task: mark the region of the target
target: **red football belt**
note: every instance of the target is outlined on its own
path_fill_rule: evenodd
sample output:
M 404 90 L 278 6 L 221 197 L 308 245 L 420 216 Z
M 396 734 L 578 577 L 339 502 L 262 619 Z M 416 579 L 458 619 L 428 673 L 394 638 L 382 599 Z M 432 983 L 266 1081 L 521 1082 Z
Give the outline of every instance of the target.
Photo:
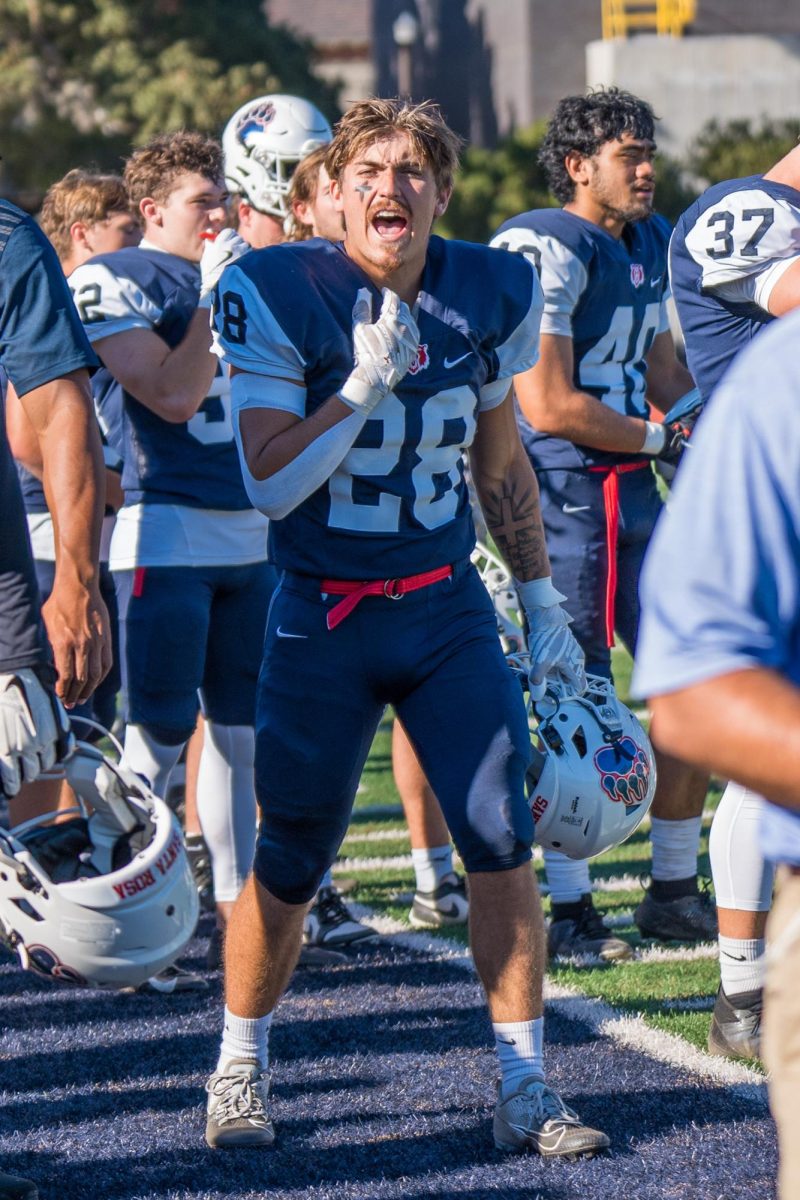
M 452 576 L 452 567 L 448 565 L 423 573 L 403 578 L 369 581 L 322 580 L 320 590 L 322 594 L 344 595 L 345 599 L 334 606 L 327 615 L 327 625 L 329 630 L 333 629 L 347 617 L 365 596 L 374 595 L 382 595 L 390 599 L 399 599 L 406 594 L 423 588 Z
M 603 484 L 603 492 L 606 520 L 606 537 L 608 564 L 606 596 L 606 627 L 607 643 L 610 649 L 614 643 L 615 611 L 615 601 L 617 586 L 617 553 L 619 514 L 619 492 L 618 475 L 650 467 L 650 463 L 646 461 L 625 463 L 612 467 L 588 467 L 589 472 L 604 473 Z

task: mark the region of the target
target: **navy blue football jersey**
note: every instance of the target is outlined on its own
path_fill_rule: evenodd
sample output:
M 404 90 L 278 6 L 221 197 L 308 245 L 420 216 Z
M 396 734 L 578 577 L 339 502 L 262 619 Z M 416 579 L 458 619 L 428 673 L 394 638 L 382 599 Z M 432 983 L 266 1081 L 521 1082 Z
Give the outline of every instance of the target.
M 244 488 L 230 421 L 229 380 L 220 363 L 207 398 L 189 421 L 180 423 L 167 422 L 122 389 L 105 367 L 94 376 L 95 405 L 109 442 L 123 463 L 122 482 L 126 504 L 171 504 L 214 510 L 238 511 L 252 508 Z M 172 348 L 181 342 L 198 304 L 200 275 L 197 263 L 142 245 L 98 256 L 75 270 L 68 281 L 91 342 L 134 328 L 152 329 Z
M 352 448 L 329 481 L 282 520 L 270 522 L 270 555 L 277 566 L 320 577 L 364 579 L 409 575 L 466 557 L 474 545 L 474 533 L 461 453 L 473 441 L 479 412 L 503 402 L 514 374 L 533 365 L 537 358 L 541 292 L 535 272 L 523 258 L 432 236 L 415 312 L 421 334 L 418 356 L 405 378 L 376 406 Z M 259 250 L 227 268 L 218 289 L 213 323 L 227 362 L 242 370 L 296 383 L 296 404 L 290 408 L 285 386 L 273 406 L 309 416 L 341 387 L 353 368 L 352 311 L 359 289 L 369 287 L 375 319 L 382 303 L 379 291 L 339 245 L 316 240 Z
M 574 386 L 623 414 L 646 419 L 646 357 L 656 335 L 669 327 L 666 310 L 668 225 L 659 215 L 627 226 L 619 240 L 590 221 L 561 209 L 540 209 L 521 214 L 502 224 L 490 245 L 524 254 L 538 269 L 545 298 L 540 332 L 572 338 L 574 358 Z M 638 460 L 643 456 L 606 452 L 540 433 L 518 412 L 522 440 L 536 469 L 573 469 Z
M 703 397 L 707 399 L 736 355 L 773 319 L 768 308 L 770 294 L 776 282 L 800 255 L 800 191 L 757 175 L 712 185 L 680 218 L 672 236 L 669 253 L 671 284 L 685 340 L 688 366 Z
M 8 202 L 0 200 L 0 361 L 20 396 L 68 372 L 93 366 L 96 361 L 81 328 L 55 252 L 31 218 Z M 38 594 L 18 480 L 5 433 L 5 419 L 0 420 L 0 622 L 0 670 L 11 670 L 45 661 L 47 656 L 39 615 Z

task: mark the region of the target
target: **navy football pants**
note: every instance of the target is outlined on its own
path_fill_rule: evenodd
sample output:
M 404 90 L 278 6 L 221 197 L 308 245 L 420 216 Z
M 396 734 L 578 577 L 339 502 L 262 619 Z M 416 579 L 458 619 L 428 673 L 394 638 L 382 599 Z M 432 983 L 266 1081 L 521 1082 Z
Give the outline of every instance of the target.
M 201 695 L 204 713 L 210 721 L 223 725 L 252 725 L 254 721 L 256 682 L 262 651 L 266 615 L 275 580 L 274 568 L 264 562 L 239 566 L 153 567 L 114 572 L 119 607 L 122 673 L 127 709 L 127 724 L 143 725 L 160 743 L 173 746 L 186 741 L 194 731 Z
M 468 871 L 500 871 L 530 860 L 534 826 L 524 793 L 524 776 L 531 750 L 522 688 L 505 663 L 496 628 L 493 605 L 475 569 L 465 561 L 455 566 L 453 577 L 400 598 L 367 597 L 331 632 L 325 618 L 340 597 L 322 598 L 318 581 L 285 571 L 273 598 L 268 621 L 264 661 L 258 685 L 256 736 L 256 789 L 262 816 L 255 860 L 255 876 L 271 893 L 287 903 L 304 903 L 313 897 L 346 832 L 359 779 L 384 707 L 392 703 L 417 751 Z
M 572 629 L 585 654 L 588 672 L 611 679 L 611 659 L 606 628 L 606 592 L 608 576 L 608 556 L 606 538 L 606 520 L 602 474 L 585 471 L 537 470 L 541 499 L 541 508 L 554 584 L 567 598 L 563 606 L 573 619 Z M 642 562 L 661 507 L 653 471 L 649 467 L 618 476 L 619 496 L 619 524 L 616 561 L 617 581 L 614 610 L 614 629 L 632 654 L 636 645 L 640 614 L 638 588 Z

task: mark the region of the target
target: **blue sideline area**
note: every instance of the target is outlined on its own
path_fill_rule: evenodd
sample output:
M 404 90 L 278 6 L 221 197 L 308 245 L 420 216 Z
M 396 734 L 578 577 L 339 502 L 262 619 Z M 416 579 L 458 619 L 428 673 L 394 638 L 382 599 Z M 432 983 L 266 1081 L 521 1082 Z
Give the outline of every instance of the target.
M 611 1134 L 614 1152 L 606 1158 L 576 1163 L 546 1163 L 534 1158 L 506 1158 L 494 1150 L 491 1134 L 495 1071 L 490 1029 L 477 982 L 459 967 L 383 943 L 336 969 L 298 971 L 273 1028 L 274 1117 L 279 1139 L 273 1151 L 211 1152 L 203 1143 L 203 1082 L 215 1062 L 221 1010 L 220 980 L 213 976 L 211 995 L 159 997 L 111 995 L 50 985 L 20 971 L 7 956 L 0 961 L 2 1092 L 0 1096 L 0 1166 L 38 1180 L 42 1200 L 256 1200 L 421 1200 L 428 1197 L 498 1200 L 766 1200 L 775 1194 L 776 1150 L 774 1130 L 765 1108 L 591 1034 L 586 1027 L 548 1011 L 548 1078 L 587 1120 Z M 210 924 L 206 917 L 185 961 L 201 968 Z

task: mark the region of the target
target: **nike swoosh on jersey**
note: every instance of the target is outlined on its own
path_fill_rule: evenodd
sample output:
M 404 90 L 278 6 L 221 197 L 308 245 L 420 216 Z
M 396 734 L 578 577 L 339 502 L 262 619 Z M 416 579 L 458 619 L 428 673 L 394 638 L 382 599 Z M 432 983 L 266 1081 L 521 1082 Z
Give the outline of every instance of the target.
M 653 287 L 659 286 L 663 281 L 663 277 L 664 276 L 660 275 L 650 280 L 650 286 Z
M 457 365 L 471 356 L 471 351 L 451 360 L 445 357 L 443 365 L 445 369 L 450 369 Z
M 308 635 L 305 635 L 284 631 L 279 626 L 276 632 L 278 638 L 307 639 Z
M 562 511 L 566 514 L 572 514 L 590 510 L 591 505 L 577 506 L 566 504 L 562 505 Z

